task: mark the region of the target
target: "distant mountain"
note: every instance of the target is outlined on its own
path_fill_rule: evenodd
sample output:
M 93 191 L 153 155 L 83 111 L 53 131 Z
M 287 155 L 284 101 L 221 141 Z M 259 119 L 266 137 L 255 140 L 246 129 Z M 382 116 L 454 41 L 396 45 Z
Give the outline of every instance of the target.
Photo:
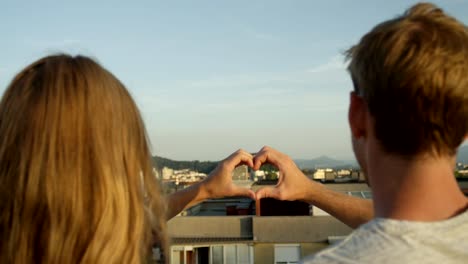
M 326 156 L 322 156 L 312 159 L 298 159 L 294 160 L 298 167 L 302 169 L 328 168 L 341 168 L 358 167 L 357 161 L 346 161 L 334 159 Z M 459 148 L 457 158 L 457 162 L 462 162 L 460 163 L 468 164 L 468 145 L 465 145 Z
M 328 168 L 347 167 L 356 167 L 357 165 L 355 161 L 346 161 L 334 159 L 326 156 L 320 156 L 320 157 L 312 159 L 298 159 L 294 160 L 298 167 L 302 169 Z
M 468 164 L 468 145 L 466 145 L 459 148 L 457 158 L 457 162 L 462 162 L 460 163 Z

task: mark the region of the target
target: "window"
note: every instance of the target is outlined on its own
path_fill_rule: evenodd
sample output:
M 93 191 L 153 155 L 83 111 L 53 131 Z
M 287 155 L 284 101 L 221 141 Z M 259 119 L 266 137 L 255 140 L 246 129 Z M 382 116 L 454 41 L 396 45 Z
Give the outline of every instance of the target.
M 203 264 L 207 263 L 216 264 L 250 264 L 253 257 L 253 247 L 246 244 L 226 244 L 224 245 L 198 246 L 175 246 L 171 247 L 171 264 L 189 264 L 194 263 Z
M 275 259 L 275 264 L 288 264 L 299 263 L 300 257 L 300 245 L 296 244 L 284 244 L 280 245 L 275 245 L 274 255 Z
M 348 195 L 360 198 L 371 199 L 372 199 L 372 192 L 370 191 L 350 191 L 346 192 Z
M 211 263 L 216 264 L 250 264 L 250 256 L 251 250 L 248 245 L 242 244 L 227 244 L 223 245 L 215 245 L 211 246 Z
M 196 249 L 196 263 L 209 263 L 209 247 L 199 247 L 197 248 Z
M 216 263 L 223 264 L 224 262 L 223 246 L 212 246 L 212 263 Z
M 194 262 L 194 248 L 191 246 L 174 246 L 172 247 L 171 248 L 171 264 L 189 264 Z M 203 254 L 203 252 L 200 253 Z
M 225 245 L 224 247 L 225 251 L 225 264 L 249 264 L 249 249 L 248 245 L 240 244 L 236 244 L 238 245 Z M 217 262 L 212 262 L 215 263 Z
M 182 246 L 173 246 L 171 250 L 171 264 L 184 264 L 184 247 Z
M 249 247 L 248 245 L 244 245 L 241 244 L 237 245 L 237 263 L 240 264 L 249 264 L 250 262 L 250 256 Z
M 226 263 L 224 264 L 236 264 L 236 245 L 226 245 L 224 247 L 225 251 L 225 255 Z

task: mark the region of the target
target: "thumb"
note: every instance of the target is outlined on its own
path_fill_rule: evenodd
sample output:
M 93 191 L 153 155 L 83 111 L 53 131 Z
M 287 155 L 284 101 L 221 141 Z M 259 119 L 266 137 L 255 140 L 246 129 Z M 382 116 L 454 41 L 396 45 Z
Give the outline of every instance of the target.
M 254 200 L 256 200 L 256 195 L 252 190 L 245 188 L 240 187 L 238 186 L 234 186 L 232 190 L 232 196 L 239 196 L 248 197 Z
M 278 188 L 274 187 L 266 187 L 261 189 L 260 189 L 256 192 L 256 196 L 257 200 L 264 198 L 272 198 L 280 200 L 280 193 Z

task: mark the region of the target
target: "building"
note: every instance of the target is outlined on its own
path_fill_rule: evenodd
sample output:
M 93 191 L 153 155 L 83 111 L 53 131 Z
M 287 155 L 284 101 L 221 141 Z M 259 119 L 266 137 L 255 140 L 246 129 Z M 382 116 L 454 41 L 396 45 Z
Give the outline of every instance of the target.
M 325 168 L 327 169 L 318 169 L 314 172 L 313 177 L 314 180 L 319 180 L 323 182 L 328 181 L 333 181 L 335 178 L 335 174 L 336 174 L 333 169 L 329 168 Z
M 165 166 L 162 170 L 162 179 L 165 180 L 170 180 L 172 177 L 174 173 L 174 170 L 170 168 L 166 167 Z
M 468 176 L 468 169 L 463 169 L 465 170 L 461 170 L 457 171 L 458 177 L 462 178 L 463 177 L 467 178 Z
M 256 206 L 255 201 L 249 198 L 243 197 L 229 197 L 231 198 L 214 199 L 208 200 L 198 204 L 184 211 L 181 215 L 188 216 L 218 216 L 241 215 L 255 215 L 256 210 Z
M 342 169 L 337 171 L 337 176 L 340 177 L 346 177 L 351 175 L 351 171 L 350 170 L 346 170 Z
M 331 243 L 349 234 L 353 230 L 330 216 L 320 217 L 301 216 L 289 217 L 282 216 L 278 217 L 230 216 L 228 217 L 176 217 L 168 222 L 168 232 L 172 240 L 171 253 L 171 264 L 196 263 L 296 263 L 305 256 L 312 254 L 326 247 Z
M 234 169 L 234 170 L 232 173 L 232 179 L 235 181 L 246 181 L 250 180 L 249 167 L 245 166 L 247 165 L 243 165 Z
M 313 179 L 316 180 L 325 181 L 325 170 L 323 169 L 318 169 L 318 171 L 317 169 L 313 175 Z
M 238 166 L 233 172 L 232 179 L 234 180 L 238 180 L 242 181 L 246 180 L 250 180 L 250 176 L 248 171 L 248 167 L 245 165 L 241 165 L 243 166 Z
M 308 215 L 297 216 L 293 211 L 293 216 L 277 216 L 282 212 L 281 206 L 288 208 L 297 207 L 303 213 L 304 206 L 297 202 L 285 202 L 259 203 L 247 198 L 230 198 L 223 201 L 211 200 L 203 203 L 188 216 L 175 217 L 168 222 L 168 233 L 171 239 L 171 263 L 177 264 L 184 263 L 242 263 L 246 264 L 257 263 L 297 263 L 301 259 L 345 238 L 353 230 L 313 205 L 309 209 Z M 326 186 L 335 191 L 362 198 L 372 198 L 371 189 L 364 183 L 331 183 Z M 468 181 L 457 182 L 464 193 L 468 196 Z M 266 186 L 253 184 L 251 189 L 255 191 Z M 222 214 L 212 214 L 216 210 Z M 211 204 L 203 209 L 204 204 Z M 265 206 L 270 213 L 265 212 Z M 271 212 L 277 212 L 273 216 Z
M 336 173 L 334 171 L 330 170 L 331 171 L 325 171 L 325 180 L 326 182 L 335 181 L 336 177 Z
M 251 179 L 256 182 L 259 181 L 265 180 L 266 178 L 265 171 L 261 170 L 257 170 L 257 171 L 252 170 L 251 173 Z

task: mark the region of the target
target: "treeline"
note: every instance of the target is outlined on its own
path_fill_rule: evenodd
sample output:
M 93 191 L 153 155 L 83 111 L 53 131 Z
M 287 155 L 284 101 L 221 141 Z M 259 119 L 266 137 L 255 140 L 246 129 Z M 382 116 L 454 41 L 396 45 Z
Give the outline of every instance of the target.
M 219 162 L 218 161 L 212 162 L 214 161 L 200 161 L 196 160 L 192 161 L 177 161 L 157 156 L 153 156 L 153 164 L 158 170 L 162 170 L 162 168 L 166 167 L 177 170 L 188 169 L 199 172 L 203 173 L 208 174 L 213 170 L 214 170 Z M 263 164 L 260 169 L 265 171 L 267 175 L 271 174 L 273 172 L 277 172 L 278 170 L 276 167 L 270 164 Z
M 153 163 L 158 170 L 160 170 L 164 167 L 166 167 L 177 170 L 188 169 L 195 171 L 197 171 L 203 173 L 208 174 L 217 166 L 218 162 L 206 161 L 200 161 L 196 160 L 192 161 L 177 161 L 161 157 L 155 156 L 153 158 Z

